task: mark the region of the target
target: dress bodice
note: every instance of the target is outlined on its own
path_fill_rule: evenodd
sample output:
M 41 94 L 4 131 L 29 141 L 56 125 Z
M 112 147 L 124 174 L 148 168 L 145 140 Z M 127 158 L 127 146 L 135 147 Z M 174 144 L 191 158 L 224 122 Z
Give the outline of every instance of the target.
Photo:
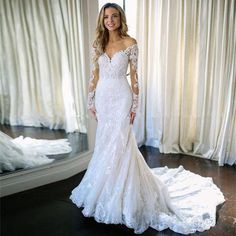
M 117 51 L 111 58 L 105 53 L 104 53 L 100 56 L 98 61 L 99 67 L 99 78 L 102 79 L 107 78 L 105 79 L 116 78 L 122 78 L 126 76 L 129 60 L 131 60 L 133 55 L 137 49 L 137 44 L 133 44 L 125 49 Z
M 100 88 L 102 82 L 109 81 L 106 85 L 102 87 L 103 92 L 110 90 L 110 92 L 114 92 L 113 89 L 111 90 L 110 86 L 114 86 L 118 89 L 123 87 L 124 89 L 124 93 L 128 92 L 124 87 L 125 87 L 124 81 L 127 82 L 126 77 L 127 69 L 130 62 L 130 66 L 131 88 L 133 93 L 132 96 L 132 106 L 131 111 L 135 113 L 138 105 L 138 101 L 139 89 L 137 72 L 138 56 L 138 47 L 137 43 L 135 43 L 122 50 L 117 51 L 110 59 L 106 52 L 102 53 L 99 57 L 96 63 L 93 63 L 92 71 L 91 72 L 89 84 L 88 103 L 87 107 L 90 109 L 95 107 L 95 95 L 97 84 L 100 84 Z M 96 48 L 92 48 L 92 59 L 96 58 L 97 54 Z M 99 75 L 95 72 L 99 67 Z M 113 83 L 110 83 L 109 79 L 113 79 Z M 121 82 L 121 84 L 119 83 L 116 82 Z M 105 87 L 107 88 L 105 91 Z

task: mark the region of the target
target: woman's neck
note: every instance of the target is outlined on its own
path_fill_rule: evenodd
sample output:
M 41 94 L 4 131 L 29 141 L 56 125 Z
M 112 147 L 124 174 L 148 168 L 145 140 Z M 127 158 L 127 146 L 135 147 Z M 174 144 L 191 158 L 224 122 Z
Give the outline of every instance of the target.
M 118 31 L 110 31 L 109 34 L 109 42 L 112 43 L 119 41 L 121 38 L 118 33 Z

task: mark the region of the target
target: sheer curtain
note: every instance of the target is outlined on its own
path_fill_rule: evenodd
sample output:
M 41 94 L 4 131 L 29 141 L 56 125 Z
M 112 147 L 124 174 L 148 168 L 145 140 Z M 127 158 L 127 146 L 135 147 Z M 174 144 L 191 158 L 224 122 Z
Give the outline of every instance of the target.
M 137 23 L 137 37 L 140 49 L 140 65 L 139 69 L 141 90 L 139 115 L 134 126 L 138 143 L 158 147 L 162 153 L 183 153 L 210 159 L 217 160 L 220 166 L 226 163 L 231 165 L 236 163 L 236 55 L 236 4 L 234 0 L 198 0 L 183 1 L 157 0 L 139 0 L 138 4 L 137 13 L 139 21 Z
M 68 132 L 72 132 L 76 130 L 85 133 L 87 132 L 86 122 L 87 118 L 86 103 L 86 84 L 87 86 L 85 55 L 85 45 L 88 40 L 86 25 L 86 1 L 66 0 L 48 1 L 26 0 L 0 0 L 0 51 L 1 55 L 0 60 L 0 115 L 1 123 L 8 123 L 12 125 L 41 126 L 45 126 L 54 129 L 62 128 Z

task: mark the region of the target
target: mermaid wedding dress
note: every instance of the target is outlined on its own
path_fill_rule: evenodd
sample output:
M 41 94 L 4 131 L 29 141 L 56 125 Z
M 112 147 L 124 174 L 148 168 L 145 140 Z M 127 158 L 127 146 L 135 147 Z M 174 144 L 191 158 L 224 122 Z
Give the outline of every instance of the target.
M 97 222 L 117 224 L 124 224 L 128 227 L 134 229 L 134 233 L 139 234 L 151 227 L 159 231 L 169 228 L 177 233 L 188 234 L 206 230 L 215 225 L 216 206 L 224 202 L 224 196 L 218 187 L 213 183 L 212 178 L 205 178 L 186 170 L 182 166 L 175 168 L 162 167 L 153 169 L 149 168 L 138 148 L 130 121 L 130 111 L 136 112 L 138 101 L 138 89 L 137 70 L 138 48 L 136 43 L 123 50 L 119 51 L 111 58 L 105 53 L 98 58 L 99 72 L 99 79 L 95 87 L 95 78 L 92 72 L 89 87 L 88 108 L 95 106 L 97 111 L 97 127 L 94 152 L 85 174 L 79 185 L 72 190 L 70 198 L 78 207 L 83 207 L 82 214 L 87 217 L 93 216 Z M 126 74 L 129 62 L 131 73 L 136 74 L 130 86 L 126 78 Z

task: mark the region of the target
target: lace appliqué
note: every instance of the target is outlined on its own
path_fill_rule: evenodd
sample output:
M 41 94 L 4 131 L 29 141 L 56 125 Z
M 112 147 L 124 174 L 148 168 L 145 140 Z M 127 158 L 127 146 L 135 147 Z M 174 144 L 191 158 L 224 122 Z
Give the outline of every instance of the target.
M 133 78 L 131 78 L 132 94 L 133 95 L 131 111 L 135 113 L 137 112 L 139 96 L 139 89 L 138 76 L 137 72 L 138 66 L 138 48 L 137 44 L 134 44 L 134 45 L 130 47 L 130 53 L 129 57 L 131 65 L 131 69 L 133 72 Z
M 88 99 L 86 100 L 88 100 L 87 104 L 87 108 L 90 109 L 95 107 L 95 90 L 93 91 L 88 93 Z
M 95 80 L 94 71 L 96 68 L 94 63 L 93 60 L 96 54 L 96 50 L 93 46 L 91 50 L 92 67 L 91 69 L 89 82 L 88 86 L 88 90 L 87 107 L 88 109 L 95 108 L 95 95 L 96 87 Z

